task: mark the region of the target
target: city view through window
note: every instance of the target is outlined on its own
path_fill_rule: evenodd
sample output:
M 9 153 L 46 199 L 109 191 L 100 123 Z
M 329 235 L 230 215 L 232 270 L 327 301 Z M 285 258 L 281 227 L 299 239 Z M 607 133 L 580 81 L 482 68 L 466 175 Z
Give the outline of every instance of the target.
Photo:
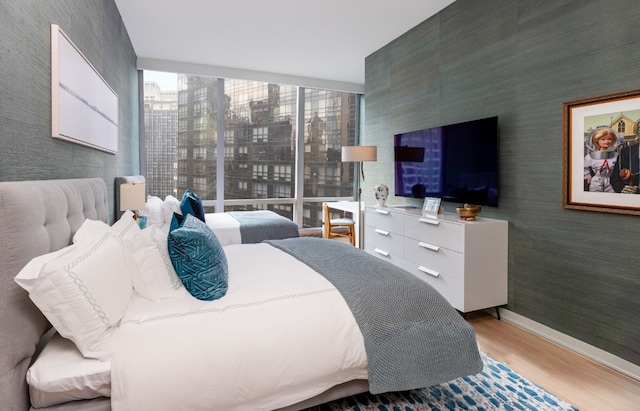
M 190 189 L 201 197 L 208 212 L 268 209 L 293 220 L 301 227 L 319 227 L 322 223 L 322 201 L 353 200 L 354 192 L 354 163 L 341 163 L 341 146 L 358 144 L 360 94 L 350 93 L 252 81 L 144 71 L 144 141 L 147 194 L 163 198 L 170 194 L 180 199 L 186 189 Z

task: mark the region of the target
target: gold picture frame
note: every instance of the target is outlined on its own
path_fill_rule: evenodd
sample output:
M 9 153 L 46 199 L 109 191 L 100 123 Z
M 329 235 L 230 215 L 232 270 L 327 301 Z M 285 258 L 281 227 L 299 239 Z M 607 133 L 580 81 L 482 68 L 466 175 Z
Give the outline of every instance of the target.
M 624 214 L 640 215 L 640 192 L 638 188 L 640 177 L 640 89 L 570 101 L 563 104 L 563 193 L 562 204 L 564 208 L 571 209 Z

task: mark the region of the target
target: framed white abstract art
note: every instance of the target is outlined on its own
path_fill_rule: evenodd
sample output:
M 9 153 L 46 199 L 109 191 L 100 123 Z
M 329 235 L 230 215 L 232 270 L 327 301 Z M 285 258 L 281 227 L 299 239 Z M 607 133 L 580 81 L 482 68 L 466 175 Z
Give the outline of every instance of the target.
M 70 141 L 114 154 L 118 153 L 118 96 L 58 25 L 51 24 L 52 78 L 52 137 Z

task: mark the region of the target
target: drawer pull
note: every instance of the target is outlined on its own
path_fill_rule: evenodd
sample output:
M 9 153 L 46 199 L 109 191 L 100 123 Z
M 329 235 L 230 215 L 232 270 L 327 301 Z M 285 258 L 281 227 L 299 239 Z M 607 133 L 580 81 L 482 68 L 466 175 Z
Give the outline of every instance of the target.
M 434 251 L 439 251 L 440 247 L 438 246 L 423 242 L 420 242 L 417 244 L 421 247 Z
M 438 278 L 440 274 L 439 272 L 438 272 L 422 266 L 419 266 L 418 269 L 419 270 L 432 276 Z
M 390 214 L 388 210 L 376 209 L 375 208 L 375 212 L 378 213 L 386 215 Z
M 386 257 L 389 256 L 389 252 L 383 250 L 378 248 L 375 248 L 374 251 Z
M 425 223 L 435 225 L 439 225 L 440 221 L 438 219 L 426 218 L 419 218 L 419 221 Z
M 387 236 L 390 234 L 388 231 L 383 230 L 379 229 L 375 229 L 375 232 L 382 235 Z

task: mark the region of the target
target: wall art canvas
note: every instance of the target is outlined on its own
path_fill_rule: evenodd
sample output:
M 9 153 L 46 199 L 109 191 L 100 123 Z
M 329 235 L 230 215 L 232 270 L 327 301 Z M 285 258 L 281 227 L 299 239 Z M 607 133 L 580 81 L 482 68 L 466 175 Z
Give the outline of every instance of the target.
M 51 24 L 52 102 L 52 137 L 58 138 L 84 145 L 114 154 L 118 152 L 118 96 L 58 25 Z

